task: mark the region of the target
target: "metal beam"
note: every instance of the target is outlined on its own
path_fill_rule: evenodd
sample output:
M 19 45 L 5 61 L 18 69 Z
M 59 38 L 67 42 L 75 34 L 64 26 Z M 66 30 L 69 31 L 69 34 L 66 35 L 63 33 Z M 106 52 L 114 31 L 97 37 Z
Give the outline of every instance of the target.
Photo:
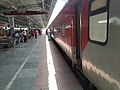
M 47 22 L 48 22 L 52 13 L 55 6 L 55 4 L 57 0 L 52 0 L 51 3 L 50 7 L 51 6 L 49 13 L 47 20 Z
M 9 18 L 2 15 L 0 15 L 0 21 L 9 22 L 8 19 Z
M 38 4 L 32 4 L 24 6 L 17 7 L 20 9 L 29 9 L 33 8 L 40 7 L 42 8 L 42 4 L 41 2 L 41 6 L 38 6 Z
M 3 12 L 4 15 L 38 15 L 47 14 L 47 12 L 41 11 L 40 12 L 36 11 L 28 11 L 22 12 L 12 11 L 10 12 Z

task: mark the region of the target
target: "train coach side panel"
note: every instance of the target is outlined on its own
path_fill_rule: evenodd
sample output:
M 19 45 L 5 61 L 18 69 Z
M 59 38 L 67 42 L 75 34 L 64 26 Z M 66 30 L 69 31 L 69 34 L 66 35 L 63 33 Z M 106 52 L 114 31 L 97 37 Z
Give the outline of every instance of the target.
M 54 22 L 53 26 L 54 26 L 55 31 L 54 32 L 55 37 L 54 38 L 55 40 L 60 46 L 69 57 L 74 63 L 76 62 L 74 58 L 73 60 L 73 53 L 75 54 L 76 50 L 75 52 L 76 48 L 75 49 L 76 44 L 76 38 L 75 40 L 76 35 L 75 34 L 76 34 L 75 27 L 75 21 L 76 23 L 75 18 L 75 4 L 69 3 L 71 4 L 67 6 L 58 16 Z M 62 25 L 63 26 L 64 24 L 64 31 L 63 29 Z M 65 35 L 63 35 L 63 30 L 64 32 Z M 74 34 L 71 34 L 73 33 L 74 31 Z M 58 29 L 59 27 L 59 31 Z M 75 59 L 75 55 L 74 56 Z M 73 38 L 75 39 L 72 39 Z
M 120 12 L 116 10 L 118 9 L 120 4 L 120 0 L 112 0 L 110 1 L 109 10 L 109 20 L 108 33 L 108 40 L 106 44 L 106 45 L 103 46 L 89 41 L 87 44 L 87 45 L 83 51 L 83 59 L 82 57 L 83 63 L 83 71 L 84 73 L 88 78 L 98 89 L 99 90 L 120 90 L 120 69 L 119 71 L 120 63 L 120 30 Z

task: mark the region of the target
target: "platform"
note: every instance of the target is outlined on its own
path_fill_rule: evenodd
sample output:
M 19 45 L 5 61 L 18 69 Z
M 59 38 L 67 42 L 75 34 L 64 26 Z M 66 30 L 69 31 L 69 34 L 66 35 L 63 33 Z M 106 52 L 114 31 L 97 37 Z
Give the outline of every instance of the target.
M 22 43 L 18 46 L 14 47 L 15 48 L 0 49 L 0 90 L 83 90 L 80 84 L 76 78 L 67 64 L 64 60 L 62 56 L 52 41 L 48 41 L 46 37 L 47 36 L 41 36 L 36 39 L 31 39 L 26 43 Z

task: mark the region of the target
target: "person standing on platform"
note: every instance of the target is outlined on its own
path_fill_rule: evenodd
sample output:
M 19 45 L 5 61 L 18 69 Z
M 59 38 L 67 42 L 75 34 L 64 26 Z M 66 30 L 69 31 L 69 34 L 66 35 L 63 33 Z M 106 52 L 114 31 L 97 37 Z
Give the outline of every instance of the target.
M 31 33 L 33 39 L 34 37 L 34 30 L 32 28 Z
M 47 29 L 46 28 L 45 35 L 48 35 Z
M 27 42 L 27 37 L 26 39 L 27 32 L 25 30 L 23 31 L 24 43 Z
M 35 38 L 37 38 L 37 30 L 36 29 L 34 30 Z
M 51 39 L 51 33 L 50 29 L 47 29 L 48 39 L 49 42 Z
M 19 44 L 20 34 L 19 36 L 19 31 L 15 31 L 15 43 L 16 45 Z

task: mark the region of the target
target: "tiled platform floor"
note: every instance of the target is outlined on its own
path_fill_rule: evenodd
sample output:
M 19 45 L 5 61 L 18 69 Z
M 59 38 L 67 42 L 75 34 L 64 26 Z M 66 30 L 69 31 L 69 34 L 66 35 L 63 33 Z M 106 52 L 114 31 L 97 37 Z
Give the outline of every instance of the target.
M 41 36 L 37 39 L 32 39 L 28 41 L 28 42 L 24 44 L 19 44 L 21 45 L 14 48 L 2 49 L 0 49 L 0 90 L 82 90 L 82 89 L 79 83 L 70 69 L 59 52 L 55 46 L 52 41 L 47 41 L 47 40 L 45 36 Z

